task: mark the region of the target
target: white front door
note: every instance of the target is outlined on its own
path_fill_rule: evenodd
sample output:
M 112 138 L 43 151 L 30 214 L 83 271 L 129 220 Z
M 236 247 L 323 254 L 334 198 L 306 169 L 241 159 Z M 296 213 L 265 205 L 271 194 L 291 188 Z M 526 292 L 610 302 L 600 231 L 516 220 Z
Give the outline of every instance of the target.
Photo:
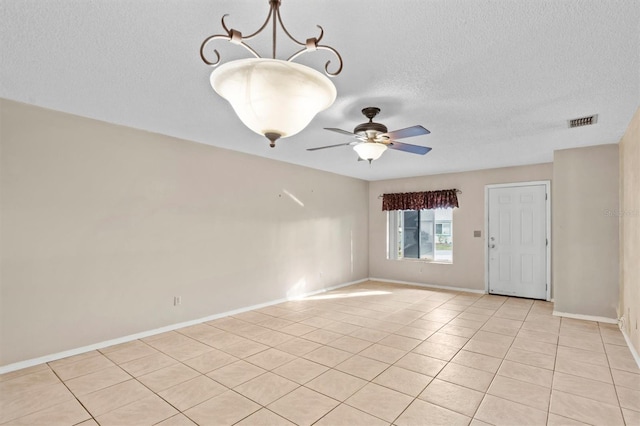
M 523 186 L 491 186 L 487 187 L 488 205 L 488 228 L 487 232 L 488 254 L 488 293 L 539 299 L 547 299 L 547 251 L 548 247 L 547 232 L 547 183 L 539 184 L 520 184 Z

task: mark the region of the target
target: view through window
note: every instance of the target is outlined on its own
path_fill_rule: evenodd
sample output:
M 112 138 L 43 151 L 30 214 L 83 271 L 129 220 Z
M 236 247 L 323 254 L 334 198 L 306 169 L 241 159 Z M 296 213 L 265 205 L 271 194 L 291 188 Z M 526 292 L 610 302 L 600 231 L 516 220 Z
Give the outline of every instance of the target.
M 388 228 L 389 232 L 388 239 L 388 259 L 421 259 L 442 262 L 453 262 L 453 228 L 452 213 L 453 209 L 443 209 L 417 210 L 388 211 Z

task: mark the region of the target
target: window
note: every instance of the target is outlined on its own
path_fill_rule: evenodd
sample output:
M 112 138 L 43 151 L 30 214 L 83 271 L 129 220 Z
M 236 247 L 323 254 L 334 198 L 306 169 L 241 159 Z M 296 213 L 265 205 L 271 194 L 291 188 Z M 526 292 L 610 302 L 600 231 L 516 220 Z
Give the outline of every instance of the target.
M 396 210 L 388 212 L 388 259 L 421 259 L 442 262 L 452 262 L 453 240 L 452 208 L 445 209 L 413 210 Z

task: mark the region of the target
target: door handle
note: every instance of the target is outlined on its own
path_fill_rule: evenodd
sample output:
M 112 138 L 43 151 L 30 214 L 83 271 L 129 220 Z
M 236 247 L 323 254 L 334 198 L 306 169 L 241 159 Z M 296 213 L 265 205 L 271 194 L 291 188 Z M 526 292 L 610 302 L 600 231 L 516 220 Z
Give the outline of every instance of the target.
M 491 248 L 495 248 L 495 244 L 491 244 L 490 247 Z

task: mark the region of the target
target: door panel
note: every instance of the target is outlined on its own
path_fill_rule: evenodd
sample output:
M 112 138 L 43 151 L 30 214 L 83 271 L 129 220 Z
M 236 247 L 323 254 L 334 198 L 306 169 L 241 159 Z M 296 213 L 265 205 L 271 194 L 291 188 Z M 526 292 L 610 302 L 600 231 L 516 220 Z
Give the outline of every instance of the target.
M 489 246 L 488 250 L 489 262 L 488 266 L 489 293 L 541 299 L 546 299 L 547 274 L 546 207 L 546 185 L 533 185 L 488 188 L 488 225 Z

